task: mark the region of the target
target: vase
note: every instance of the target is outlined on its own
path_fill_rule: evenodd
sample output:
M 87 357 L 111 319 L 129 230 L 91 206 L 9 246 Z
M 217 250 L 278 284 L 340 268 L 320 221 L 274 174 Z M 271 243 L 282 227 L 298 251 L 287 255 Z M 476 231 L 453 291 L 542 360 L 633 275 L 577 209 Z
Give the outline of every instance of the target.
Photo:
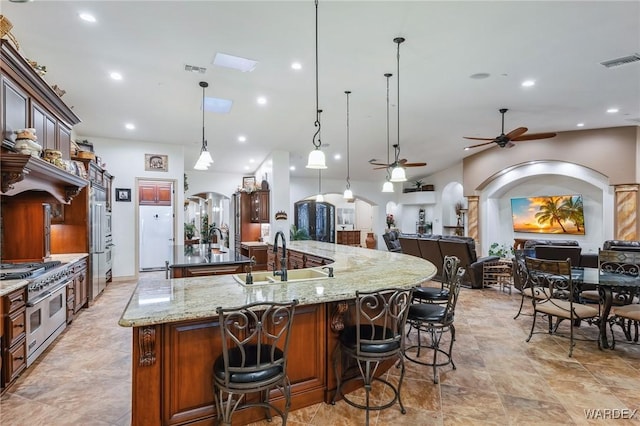
M 376 246 L 376 239 L 374 233 L 370 232 L 369 234 L 368 232 L 365 241 L 366 247 L 370 249 L 374 249 Z

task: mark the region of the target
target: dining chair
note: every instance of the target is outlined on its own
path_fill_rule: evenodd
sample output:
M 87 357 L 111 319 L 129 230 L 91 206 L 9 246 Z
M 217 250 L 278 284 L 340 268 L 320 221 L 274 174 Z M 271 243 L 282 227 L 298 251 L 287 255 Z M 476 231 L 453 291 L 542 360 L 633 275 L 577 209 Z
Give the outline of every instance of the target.
M 611 250 L 604 250 L 600 249 L 598 253 L 598 260 L 599 270 L 604 272 L 627 275 L 635 277 L 640 276 L 640 252 Z M 625 290 L 614 291 L 612 304 L 615 306 L 622 306 L 633 302 L 638 303 L 638 298 L 635 291 Z M 597 289 L 588 289 L 580 292 L 580 296 L 583 301 L 589 301 L 597 303 L 600 301 L 600 295 Z
M 215 361 L 213 367 L 213 386 L 216 409 L 219 424 L 231 425 L 233 414 L 237 408 L 255 406 L 264 408 L 267 420 L 271 421 L 271 410 L 276 411 L 282 419 L 282 424 L 286 425 L 291 398 L 290 382 L 286 371 L 290 332 L 294 317 L 297 299 L 287 303 L 257 302 L 234 308 L 217 308 L 219 328 L 221 335 L 222 352 Z M 285 399 L 284 410 L 269 402 L 270 391 L 275 388 L 281 392 Z M 259 393 L 260 397 L 255 399 L 245 397 L 251 393 Z
M 411 303 L 413 289 L 388 288 L 370 292 L 356 292 L 355 309 L 355 323 L 344 328 L 338 338 L 339 342 L 334 352 L 334 371 L 337 382 L 337 388 L 331 404 L 341 397 L 349 405 L 366 411 L 366 425 L 369 425 L 369 411 L 374 410 L 382 410 L 390 407 L 398 402 L 402 414 L 406 413 L 401 397 L 401 388 L 405 371 L 403 357 L 405 328 L 408 310 Z M 402 370 L 396 386 L 378 375 L 378 367 L 387 361 L 392 361 Z M 365 391 L 365 403 L 361 404 L 343 393 L 344 386 L 351 381 L 359 381 L 363 383 Z M 381 383 L 392 392 L 391 400 L 381 402 L 373 406 L 370 397 L 374 381 Z M 354 362 L 355 366 L 339 373 L 342 369 L 344 356 Z M 344 365 L 354 364 L 345 361 Z M 358 373 L 353 375 L 355 369 Z
M 557 334 L 558 327 L 563 320 L 568 320 L 570 335 L 569 357 L 572 357 L 573 349 L 575 345 L 574 329 L 583 321 L 593 324 L 597 323 L 600 311 L 595 307 L 579 303 L 578 287 L 574 285 L 571 275 L 571 262 L 569 258 L 564 261 L 539 259 L 526 256 L 525 261 L 529 276 L 533 298 L 531 298 L 534 310 L 532 325 L 530 333 L 526 341 L 529 342 L 534 334 L 542 333 L 534 331 L 538 314 L 548 316 L 548 334 Z M 553 323 L 553 317 L 557 319 L 554 327 Z
M 639 339 L 640 317 L 640 304 L 635 303 L 621 306 L 614 306 L 612 310 L 612 315 L 608 320 L 612 336 L 612 348 L 615 348 L 615 336 L 613 326 L 617 325 L 622 328 L 626 338 L 630 343 L 633 339 L 633 343 L 638 343 Z M 631 331 L 632 324 L 635 332 L 632 340 Z
M 439 382 L 437 367 L 451 364 L 453 369 L 457 369 L 453 360 L 453 343 L 455 339 L 455 328 L 454 324 L 455 310 L 462 281 L 466 272 L 465 268 L 459 267 L 451 283 L 446 304 L 423 303 L 410 305 L 408 314 L 407 323 L 417 330 L 417 343 L 406 347 L 403 355 L 410 361 L 423 365 L 432 367 L 434 385 Z M 440 344 L 445 333 L 450 332 L 450 337 L 448 349 L 442 348 Z M 431 350 L 433 355 L 429 361 L 420 359 L 422 349 Z M 423 343 L 422 333 L 426 333 L 430 338 L 430 344 Z M 445 359 L 438 362 L 438 354 L 444 355 Z
M 524 304 L 525 297 L 531 298 L 535 296 L 541 299 L 548 298 L 548 289 L 540 288 L 535 293 L 532 289 L 531 281 L 529 279 L 529 273 L 526 265 L 525 258 L 527 252 L 524 250 L 517 250 L 514 253 L 513 270 L 514 287 L 518 288 L 521 294 L 520 305 L 518 311 L 514 317 L 516 320 L 521 314 L 524 315 L 531 316 L 534 314 L 522 314 L 522 311 Z

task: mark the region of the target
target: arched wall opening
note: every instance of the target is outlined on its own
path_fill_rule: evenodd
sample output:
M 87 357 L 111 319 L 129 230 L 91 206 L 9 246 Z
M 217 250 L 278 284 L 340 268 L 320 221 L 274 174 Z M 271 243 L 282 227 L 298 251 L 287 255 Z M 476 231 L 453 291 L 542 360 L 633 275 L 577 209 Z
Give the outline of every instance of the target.
M 478 189 L 480 193 L 480 205 L 482 209 L 480 213 L 480 243 L 482 254 L 486 254 L 491 243 L 496 242 L 513 246 L 514 238 L 547 239 L 570 239 L 578 241 L 584 252 L 597 252 L 604 240 L 613 238 L 614 191 L 605 175 L 586 167 L 571 163 L 556 161 L 538 161 L 512 167 L 507 171 L 485 181 Z M 559 234 L 518 233 L 513 232 L 511 212 L 511 198 L 556 195 L 573 195 L 581 194 L 583 198 L 585 221 L 585 235 Z

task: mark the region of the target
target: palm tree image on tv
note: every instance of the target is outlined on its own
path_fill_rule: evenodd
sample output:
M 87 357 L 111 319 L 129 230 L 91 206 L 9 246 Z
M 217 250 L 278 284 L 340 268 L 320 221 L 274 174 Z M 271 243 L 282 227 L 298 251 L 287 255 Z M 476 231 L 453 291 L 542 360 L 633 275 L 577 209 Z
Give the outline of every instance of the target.
M 514 232 L 543 233 L 585 235 L 583 200 L 581 195 L 563 195 L 561 196 L 545 196 L 511 199 Z

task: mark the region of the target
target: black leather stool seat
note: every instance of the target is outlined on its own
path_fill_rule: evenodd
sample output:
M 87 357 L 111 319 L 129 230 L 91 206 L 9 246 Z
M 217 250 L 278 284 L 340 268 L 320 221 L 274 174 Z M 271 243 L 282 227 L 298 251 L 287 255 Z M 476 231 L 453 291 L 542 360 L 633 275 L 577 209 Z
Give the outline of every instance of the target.
M 447 301 L 449 292 L 448 289 L 429 287 L 418 287 L 414 289 L 413 295 L 413 299 L 428 301 L 445 302 Z
M 453 320 L 453 312 L 446 313 L 447 310 L 445 305 L 431 304 L 413 304 L 409 307 L 408 320 L 420 321 L 432 323 L 436 322 L 441 323 L 449 322 Z M 444 318 L 446 314 L 448 318 Z
M 389 329 L 377 325 L 373 328 L 367 325 L 360 325 L 360 336 L 361 340 L 376 340 L 391 339 L 394 337 L 394 333 Z M 361 343 L 360 348 L 361 352 L 376 353 L 385 353 L 399 349 L 400 345 L 399 341 L 390 341 L 392 342 L 384 343 L 380 342 L 375 344 L 369 343 Z M 339 338 L 342 345 L 346 348 L 354 351 L 356 350 L 357 332 L 356 326 L 349 326 L 344 329 Z
M 272 366 L 261 370 L 256 370 L 248 372 L 233 372 L 230 376 L 230 382 L 241 383 L 249 383 L 268 380 L 270 378 L 278 376 L 282 371 L 282 366 Z M 242 364 L 243 360 L 240 348 L 234 348 L 229 351 L 229 363 L 231 368 L 253 368 L 258 367 L 257 352 L 257 345 L 252 345 L 245 348 L 245 354 L 244 365 Z M 214 374 L 221 380 L 225 380 L 224 361 L 222 354 L 216 360 L 214 364 Z M 270 353 L 271 349 L 271 345 L 263 345 L 261 349 L 261 357 L 260 364 L 269 364 L 271 361 Z M 282 359 L 283 355 L 282 351 L 276 347 L 275 352 L 274 360 Z

